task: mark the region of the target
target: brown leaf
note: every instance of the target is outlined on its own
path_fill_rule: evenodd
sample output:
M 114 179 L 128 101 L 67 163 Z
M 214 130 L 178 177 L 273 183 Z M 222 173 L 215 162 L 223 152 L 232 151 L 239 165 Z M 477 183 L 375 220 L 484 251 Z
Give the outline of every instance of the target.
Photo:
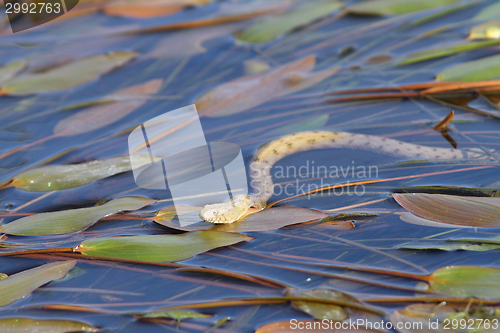
M 311 55 L 302 59 L 289 63 L 280 66 L 258 74 L 243 77 L 220 85 L 201 96 L 195 101 L 198 111 L 203 114 L 210 117 L 218 117 L 230 115 L 242 112 L 270 100 L 275 97 L 292 93 L 299 91 L 313 85 L 331 75 L 338 70 L 337 68 L 329 69 L 310 74 L 315 65 L 316 59 L 314 55 Z
M 208 26 L 218 24 L 240 21 L 283 10 L 291 4 L 289 0 L 271 1 L 256 1 L 249 3 L 224 3 L 220 5 L 219 11 L 216 16 L 195 20 L 168 24 L 140 29 L 135 30 L 136 33 L 147 33 L 154 32 L 175 30 Z
M 458 310 L 456 305 L 450 305 L 444 304 L 437 306 L 434 304 L 417 304 L 408 305 L 405 309 L 395 311 L 389 315 L 389 320 L 395 328 L 398 324 L 401 326 L 397 331 L 400 333 L 416 333 L 420 332 L 439 333 L 457 333 L 458 331 L 451 328 L 451 325 L 444 329 L 444 319 L 449 317 L 451 314 L 455 315 Z
M 255 333 L 292 333 L 296 332 L 319 333 L 331 332 L 332 333 L 383 333 L 384 331 L 359 327 L 355 324 L 355 328 L 335 328 L 338 327 L 342 327 L 342 322 L 326 322 L 319 320 L 299 320 L 293 319 L 291 320 L 269 323 L 259 327 Z M 349 322 L 345 322 L 344 327 L 349 327 Z
M 446 127 L 446 126 L 454 117 L 454 112 L 452 109 L 450 112 L 440 123 L 433 127 L 434 130 L 440 130 Z
M 103 10 L 107 15 L 131 17 L 136 18 L 146 18 L 165 15 L 174 13 L 187 7 L 204 5 L 209 3 L 214 0 L 150 0 L 146 1 L 138 0 L 119 0 L 117 1 L 111 1 L 103 6 Z
M 179 226 L 179 222 L 173 219 L 176 214 L 174 207 L 167 207 L 158 213 L 154 220 L 160 224 L 174 229 L 187 231 L 202 230 L 212 230 L 230 232 L 241 232 L 266 231 L 275 230 L 290 225 L 318 220 L 329 216 L 316 210 L 294 207 L 281 207 L 271 208 L 252 214 L 247 215 L 238 221 L 228 224 L 214 224 L 205 222 L 201 222 L 183 227 Z M 192 211 L 199 211 L 201 208 L 191 207 L 185 207 L 183 208 Z
M 392 196 L 403 208 L 418 216 L 428 220 L 455 225 L 478 227 L 500 227 L 500 198 L 484 197 L 466 197 L 449 195 L 418 193 L 412 193 L 402 194 L 396 193 Z
M 233 23 L 225 24 L 205 27 L 200 29 L 191 29 L 179 31 L 168 35 L 161 40 L 155 47 L 152 52 L 148 54 L 149 57 L 160 58 L 175 58 L 186 57 L 201 53 L 205 53 L 206 49 L 201 44 L 205 41 L 220 36 L 232 34 L 246 26 L 249 23 L 243 22 L 235 22 Z
M 148 101 L 149 96 L 156 93 L 160 88 L 163 80 L 157 79 L 148 82 L 124 89 L 113 94 L 117 99 L 124 99 L 121 101 L 93 106 L 80 111 L 75 114 L 60 121 L 56 125 L 54 129 L 54 134 L 58 134 L 62 136 L 74 136 L 107 126 L 126 116 Z

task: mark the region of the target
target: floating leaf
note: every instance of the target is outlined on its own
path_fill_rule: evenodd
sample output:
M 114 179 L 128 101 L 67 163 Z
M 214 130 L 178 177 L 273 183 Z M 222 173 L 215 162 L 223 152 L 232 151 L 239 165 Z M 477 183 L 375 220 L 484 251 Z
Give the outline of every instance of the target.
M 465 197 L 446 195 L 421 193 L 401 194 L 396 193 L 392 196 L 402 207 L 414 214 L 425 219 L 433 221 L 455 225 L 478 227 L 500 227 L 500 198 L 478 197 Z
M 316 319 L 324 320 L 325 319 L 337 321 L 341 321 L 347 319 L 349 315 L 347 306 L 342 306 L 318 302 L 293 300 L 291 302 L 294 307 L 312 316 Z M 286 296 L 302 297 L 315 298 L 336 301 L 354 305 L 363 306 L 363 303 L 354 297 L 348 294 L 339 291 L 326 289 L 301 290 L 290 288 L 286 292 Z
M 57 320 L 35 319 L 20 317 L 13 318 L 4 318 L 0 319 L 0 331 L 12 333 L 37 333 L 39 332 L 50 333 L 83 332 L 99 332 L 98 328 L 85 323 L 71 320 Z
M 409 29 L 440 18 L 455 12 L 463 10 L 476 4 L 472 2 L 459 2 L 455 5 L 452 5 L 432 11 L 431 13 L 416 19 L 412 18 L 412 20 L 404 24 L 405 30 Z M 441 32 L 446 31 L 450 29 L 455 25 L 450 24 L 449 25 L 441 26 L 426 33 L 433 33 L 432 34 Z M 425 32 L 424 35 L 428 36 Z
M 292 11 L 279 16 L 266 19 L 259 22 L 242 32 L 238 37 L 240 40 L 251 43 L 263 43 L 268 42 L 289 32 L 307 25 L 321 18 L 329 15 L 333 12 L 342 8 L 342 2 L 328 0 L 326 1 L 314 2 L 300 7 Z
M 471 266 L 448 266 L 439 269 L 429 276 L 428 281 L 433 291 L 439 293 L 461 297 L 496 298 L 500 298 L 500 269 L 491 267 Z
M 121 211 L 127 211 L 139 209 L 156 202 L 156 200 L 140 197 L 122 197 L 108 202 L 100 206 L 45 213 L 41 213 L 21 218 L 7 224 L 0 226 L 0 232 L 8 234 L 22 236 L 67 234 L 77 232 L 86 229 L 102 218 Z
M 396 66 L 406 65 L 447 56 L 460 53 L 483 48 L 500 44 L 500 40 L 484 40 L 486 41 L 481 41 L 469 43 L 440 47 L 434 49 L 413 53 L 406 56 L 404 60 L 396 63 Z
M 74 87 L 91 81 L 108 72 L 122 65 L 135 57 L 138 53 L 123 51 L 116 51 L 87 57 L 52 69 L 41 73 L 34 73 L 23 75 L 8 81 L 2 88 L 2 92 L 9 95 L 25 95 L 58 91 Z
M 495 250 L 500 248 L 500 244 L 478 244 L 474 242 L 458 241 L 454 241 L 452 242 L 448 241 L 428 240 L 423 241 L 418 241 L 406 243 L 395 248 L 402 249 L 431 250 L 454 251 L 458 250 L 477 251 L 486 251 Z
M 500 20 L 496 19 L 479 24 L 472 27 L 469 31 L 469 39 L 500 39 Z
M 47 264 L 12 275 L 4 279 L 0 280 L 0 306 L 4 306 L 14 302 L 27 296 L 33 291 L 39 287 L 51 281 L 63 278 L 76 264 L 76 260 L 68 260 L 70 261 L 55 262 Z
M 299 132 L 312 130 L 316 130 L 325 126 L 329 118 L 329 114 L 322 114 L 324 115 L 315 116 L 296 120 L 291 124 L 286 125 L 270 131 L 265 132 L 268 135 L 279 135 L 279 134 L 283 135 L 285 134 Z
M 466 62 L 451 66 L 439 72 L 436 78 L 439 81 L 459 81 L 463 82 L 480 81 L 495 79 L 500 77 L 500 55 L 496 55 Z
M 178 235 L 125 236 L 123 237 L 116 237 L 98 238 L 86 240 L 75 249 L 84 255 L 111 258 L 116 258 L 154 262 L 170 262 L 184 260 L 192 257 L 197 254 L 203 253 L 215 248 L 231 245 L 243 241 L 248 241 L 254 239 L 241 234 L 220 232 L 216 231 L 196 231 Z
M 212 315 L 199 313 L 197 312 L 189 311 L 175 310 L 163 311 L 160 309 L 144 314 L 140 314 L 140 319 L 157 318 L 167 318 L 177 320 L 192 318 L 209 318 L 214 316 Z
M 155 222 L 171 228 L 185 231 L 204 230 L 209 230 L 231 232 L 241 232 L 266 231 L 275 230 L 290 225 L 317 220 L 327 217 L 328 215 L 316 210 L 294 207 L 281 207 L 271 208 L 255 213 L 248 215 L 233 223 L 229 224 L 215 224 L 204 222 L 181 227 L 178 221 L 172 220 L 176 214 L 174 207 L 169 207 L 160 211 L 155 218 Z M 201 210 L 192 207 L 193 210 Z
M 160 16 L 174 13 L 187 7 L 204 5 L 214 1 L 212 0 L 152 0 L 145 2 L 141 0 L 119 0 L 117 1 L 111 1 L 103 6 L 103 10 L 107 15 L 131 17 L 136 18 L 146 18 Z
M 251 60 L 247 60 L 243 61 L 243 65 L 245 70 L 246 75 L 252 75 L 260 73 L 268 70 L 271 68 L 268 62 L 258 59 L 249 59 Z
M 500 3 L 498 2 L 493 2 L 493 3 L 485 7 L 475 15 L 472 19 L 476 21 L 478 21 L 489 20 L 498 18 L 500 15 Z
M 397 15 L 435 8 L 448 5 L 458 2 L 460 0 L 421 0 L 417 1 L 411 0 L 373 0 L 371 1 L 366 1 L 346 8 L 347 12 L 360 15 Z
M 293 319 L 291 320 L 269 323 L 259 327 L 254 333 L 292 333 L 296 332 L 319 333 L 329 332 L 327 331 L 336 325 L 330 325 L 330 321 L 326 322 L 318 320 L 301 320 Z M 364 328 L 355 324 L 354 328 L 336 329 L 330 332 L 339 333 L 386 333 L 386 331 Z M 344 326 L 349 327 L 349 324 Z
M 418 186 L 404 187 L 400 187 L 394 192 L 407 193 L 418 193 L 439 194 L 443 194 L 464 196 L 485 197 L 500 197 L 500 188 L 496 187 L 475 187 L 453 186 L 432 185 L 430 186 Z
M 424 331 L 430 333 L 458 333 L 458 331 L 451 328 L 451 324 L 444 328 L 445 323 L 444 319 L 449 318 L 451 314 L 456 314 L 457 309 L 457 305 L 441 304 L 437 306 L 434 304 L 411 304 L 404 309 L 396 310 L 389 315 L 389 321 L 392 323 L 393 327 L 398 327 L 397 332 L 400 333 L 419 333 Z
M 127 88 L 107 97 L 108 101 L 112 99 L 121 100 L 119 102 L 97 105 L 78 112 L 58 122 L 55 127 L 53 133 L 62 136 L 73 136 L 92 131 L 109 125 L 119 120 L 128 115 L 138 108 L 146 103 L 150 94 L 155 94 L 160 88 L 163 80 L 152 80 L 142 84 Z
M 259 327 L 254 333 L 287 333 L 298 332 L 319 333 L 324 333 L 326 329 L 322 327 L 322 321 L 318 320 L 299 320 L 296 319 L 292 320 L 284 321 L 269 323 Z
M 4 83 L 10 79 L 19 72 L 26 67 L 27 63 L 27 61 L 16 61 L 2 67 L 0 67 L 0 85 Z
M 166 58 L 177 58 L 186 57 L 206 52 L 206 50 L 201 44 L 205 41 L 217 37 L 227 35 L 231 35 L 249 24 L 245 22 L 233 22 L 235 23 L 222 24 L 213 26 L 209 26 L 197 29 L 190 29 L 178 31 L 163 37 L 148 55 L 149 57 L 165 59 Z
M 89 162 L 79 164 L 63 165 L 50 165 L 41 167 L 26 171 L 14 177 L 12 185 L 21 190 L 40 192 L 49 191 L 63 190 L 85 185 L 93 182 L 119 173 L 126 172 L 131 170 L 131 157 L 135 166 L 136 162 L 138 166 L 151 163 L 151 157 L 146 155 L 125 155 L 111 158 L 96 160 Z
M 86 100 L 74 103 L 67 104 L 60 107 L 55 110 L 56 112 L 69 110 L 79 108 L 102 104 L 117 102 L 136 100 L 142 99 L 143 100 L 150 98 L 152 94 L 153 95 L 157 93 L 163 82 L 163 79 L 155 79 L 143 83 L 119 90 L 105 96 Z M 49 112 L 53 112 L 52 110 Z
M 431 227 L 444 228 L 458 228 L 472 228 L 469 226 L 455 225 L 451 225 L 446 223 L 442 223 L 433 221 L 419 217 L 409 212 L 401 212 L 397 214 L 400 215 L 400 219 L 405 222 L 408 223 L 416 225 Z
M 296 308 L 312 316 L 317 319 L 324 319 L 340 321 L 347 319 L 348 315 L 341 306 L 329 304 L 309 302 L 305 301 L 292 301 L 292 305 Z M 341 292 L 330 290 L 322 290 L 300 291 L 291 289 L 287 291 L 287 296 L 305 296 L 317 298 L 323 298 L 341 300 L 346 302 L 355 300 L 354 299 Z
M 470 242 L 483 244 L 487 244 L 500 245 L 500 237 L 498 236 L 494 236 L 496 237 L 490 238 L 475 237 L 461 238 L 457 238 L 447 239 L 447 241 L 454 242 Z
M 313 86 L 318 83 L 326 79 L 339 71 L 340 67 L 334 67 L 315 72 L 305 73 L 298 76 L 300 77 L 292 77 L 296 74 L 291 74 L 292 80 L 292 85 L 287 88 L 277 95 L 277 97 L 292 94 L 306 89 Z M 299 79 L 299 81 L 295 80 Z
M 195 102 L 199 112 L 210 117 L 220 117 L 239 113 L 264 103 L 269 100 L 275 97 L 293 93 L 305 89 L 334 74 L 338 69 L 334 68 L 314 73 L 309 73 L 315 67 L 316 57 L 312 55 L 307 57 L 258 74 L 247 76 L 222 84 L 199 97 Z
M 277 0 L 270 2 L 271 1 L 259 0 L 261 1 L 243 2 L 233 2 L 223 3 L 219 6 L 219 10 L 215 16 L 189 21 L 166 24 L 152 27 L 148 27 L 136 30 L 137 33 L 145 33 L 193 28 L 209 26 L 219 24 L 246 20 L 252 18 L 262 15 L 271 13 L 283 10 L 291 4 L 291 2 L 287 0 Z

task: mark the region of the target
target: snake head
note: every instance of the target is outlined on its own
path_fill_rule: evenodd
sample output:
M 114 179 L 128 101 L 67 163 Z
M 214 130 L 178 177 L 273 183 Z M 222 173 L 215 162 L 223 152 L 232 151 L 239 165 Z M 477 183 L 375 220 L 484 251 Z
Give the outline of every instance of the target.
M 223 224 L 232 223 L 236 221 L 242 217 L 247 211 L 250 206 L 250 197 L 247 195 L 238 195 L 223 203 L 206 205 L 204 207 L 200 212 L 199 216 L 205 221 L 210 223 Z

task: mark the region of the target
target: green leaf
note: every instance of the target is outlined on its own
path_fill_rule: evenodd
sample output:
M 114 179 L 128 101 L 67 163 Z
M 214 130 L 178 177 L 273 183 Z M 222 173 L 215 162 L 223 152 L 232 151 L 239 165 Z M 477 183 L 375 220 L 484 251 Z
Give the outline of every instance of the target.
M 315 2 L 302 6 L 290 12 L 278 16 L 265 19 L 259 22 L 245 30 L 238 36 L 238 39 L 251 43 L 265 43 L 301 27 L 305 26 L 342 8 L 342 2 L 328 0 L 327 1 Z
M 108 202 L 100 206 L 62 211 L 36 214 L 18 219 L 10 223 L 0 226 L 0 232 L 8 234 L 22 236 L 67 234 L 77 232 L 86 229 L 102 218 L 121 211 L 125 211 L 136 210 L 156 202 L 156 200 L 140 197 L 123 197 Z
M 17 61 L 8 64 L 4 66 L 0 67 L 0 85 L 4 83 L 10 79 L 19 72 L 26 67 L 27 61 Z
M 297 301 L 295 300 L 291 302 L 294 307 L 308 314 L 317 319 L 323 320 L 324 319 L 339 321 L 346 320 L 349 316 L 347 310 L 342 306 L 310 301 Z M 325 289 L 301 290 L 290 288 L 286 290 L 286 296 L 302 297 L 306 297 L 331 300 L 359 305 L 363 305 L 359 300 L 348 294 L 338 291 Z
M 191 311 L 173 310 L 163 311 L 160 309 L 144 314 L 140 314 L 140 319 L 149 318 L 167 318 L 177 320 L 192 318 L 208 318 L 213 317 L 213 315 L 205 314 L 200 313 Z
M 400 194 L 396 193 L 392 196 L 403 208 L 416 215 L 425 219 L 437 222 L 463 226 L 478 227 L 500 227 L 500 198 L 480 197 L 466 197 L 447 195 L 419 193 Z
M 448 5 L 458 2 L 460 0 L 421 0 L 417 1 L 411 0 L 374 0 L 372 1 L 366 1 L 347 8 L 347 12 L 362 15 L 397 15 L 435 8 Z
M 476 39 L 500 39 L 500 19 L 492 20 L 473 26 L 469 31 L 469 39 L 473 40 Z
M 115 258 L 155 262 L 170 262 L 184 260 L 192 257 L 197 254 L 206 252 L 212 249 L 234 244 L 243 241 L 248 241 L 254 239 L 241 234 L 220 232 L 216 231 L 196 231 L 178 235 L 167 235 L 133 236 L 98 238 L 86 240 L 75 249 L 84 255 L 111 258 Z
M 491 267 L 471 266 L 447 266 L 437 270 L 430 276 L 428 280 L 432 290 L 439 293 L 461 297 L 496 298 L 500 298 L 500 269 Z
M 451 242 L 447 241 L 428 240 L 426 241 L 417 241 L 404 244 L 395 248 L 402 249 L 429 250 L 456 251 L 456 250 L 479 251 L 477 252 L 495 250 L 500 248 L 500 243 L 499 245 L 491 244 L 478 244 L 474 242 L 458 241 Z
M 12 333 L 37 333 L 41 332 L 48 333 L 85 332 L 98 332 L 99 328 L 89 325 L 85 323 L 71 320 L 55 320 L 35 319 L 20 317 L 15 317 L 13 318 L 4 318 L 0 319 L 0 331 Z
M 496 45 L 500 44 L 500 40 L 486 40 L 484 41 L 472 42 L 470 43 L 454 45 L 442 47 L 437 48 L 414 53 L 407 55 L 404 60 L 396 63 L 396 66 L 401 66 L 438 58 L 460 53 Z
M 420 18 L 413 19 L 410 21 L 404 24 L 404 29 L 407 30 L 414 27 L 424 24 L 431 21 L 436 20 L 446 15 L 459 11 L 466 9 L 466 8 L 474 6 L 476 4 L 473 2 L 460 2 L 455 5 L 448 6 L 432 12 L 431 13 Z M 429 33 L 441 31 L 446 31 L 457 25 L 453 23 L 448 25 L 443 26 L 441 25 L 437 28 L 423 34 L 428 36 Z
M 163 80 L 156 79 L 118 91 L 113 94 L 104 97 L 103 102 L 111 102 L 93 106 L 78 112 L 58 122 L 54 128 L 54 133 L 63 136 L 73 136 L 92 131 L 110 125 L 128 115 L 146 103 L 151 95 L 157 93 L 162 84 Z M 117 102 L 112 102 L 114 99 Z
M 27 296 L 33 291 L 39 287 L 51 281 L 63 278 L 76 264 L 76 260 L 68 260 L 70 261 L 55 262 L 47 264 L 12 275 L 4 279 L 0 280 L 0 306 L 4 306 L 14 302 Z
M 233 223 L 227 224 L 214 224 L 206 222 L 202 222 L 182 227 L 179 224 L 179 222 L 173 219 L 176 214 L 174 207 L 168 207 L 165 209 L 160 210 L 154 220 L 158 223 L 174 229 L 187 231 L 204 230 L 208 230 L 230 232 L 243 232 L 266 231 L 276 230 L 285 226 L 312 221 L 321 219 L 327 217 L 325 213 L 315 210 L 296 207 L 279 207 L 271 208 L 248 215 Z M 201 209 L 192 207 L 183 207 L 181 208 L 193 211 Z
M 489 80 L 500 77 L 500 55 L 495 55 L 475 60 L 466 62 L 451 66 L 439 72 L 436 78 L 439 81 L 458 81 L 467 82 Z
M 12 95 L 25 95 L 59 91 L 80 85 L 89 82 L 110 71 L 122 65 L 135 57 L 139 53 L 123 51 L 117 51 L 87 57 L 49 70 L 41 73 L 33 73 L 23 75 L 9 81 L 3 86 L 2 90 L 5 94 Z
M 105 178 L 120 173 L 130 171 L 131 167 L 130 158 L 134 159 L 134 164 L 143 165 L 151 163 L 151 158 L 146 155 L 132 155 L 132 157 L 125 155 L 111 158 L 96 160 L 89 162 L 79 164 L 63 165 L 50 165 L 28 170 L 14 177 L 12 185 L 21 190 L 38 192 L 64 190 L 89 184 L 97 180 Z
M 500 17 L 500 2 L 494 2 L 490 5 L 485 7 L 472 18 L 473 20 L 478 21 L 488 20 L 495 19 L 499 17 Z

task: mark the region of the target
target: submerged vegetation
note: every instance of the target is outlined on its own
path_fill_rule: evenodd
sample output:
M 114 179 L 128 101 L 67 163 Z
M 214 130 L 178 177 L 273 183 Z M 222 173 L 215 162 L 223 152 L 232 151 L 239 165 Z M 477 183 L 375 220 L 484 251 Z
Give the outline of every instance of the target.
M 14 34 L 5 15 L 0 19 L 0 331 L 45 332 L 290 332 L 303 331 L 370 332 L 498 332 L 500 328 L 500 197 L 499 163 L 500 159 L 500 1 L 421 0 L 312 1 L 212 0 L 83 0 L 60 19 Z M 195 103 L 207 140 L 238 143 L 246 160 L 263 144 L 287 134 L 304 131 L 342 131 L 380 136 L 416 144 L 471 152 L 468 160 L 405 160 L 347 149 L 306 151 L 286 157 L 275 166 L 272 173 L 276 188 L 289 189 L 274 193 L 265 210 L 254 210 L 233 224 L 179 223 L 177 214 L 188 213 L 196 217 L 201 207 L 175 205 L 170 191 L 137 187 L 132 166 L 158 162 L 149 155 L 129 155 L 128 138 L 134 128 L 162 114 Z M 35 15 L 21 15 L 15 23 L 28 28 L 40 19 Z M 191 159 L 180 166 L 189 171 Z

